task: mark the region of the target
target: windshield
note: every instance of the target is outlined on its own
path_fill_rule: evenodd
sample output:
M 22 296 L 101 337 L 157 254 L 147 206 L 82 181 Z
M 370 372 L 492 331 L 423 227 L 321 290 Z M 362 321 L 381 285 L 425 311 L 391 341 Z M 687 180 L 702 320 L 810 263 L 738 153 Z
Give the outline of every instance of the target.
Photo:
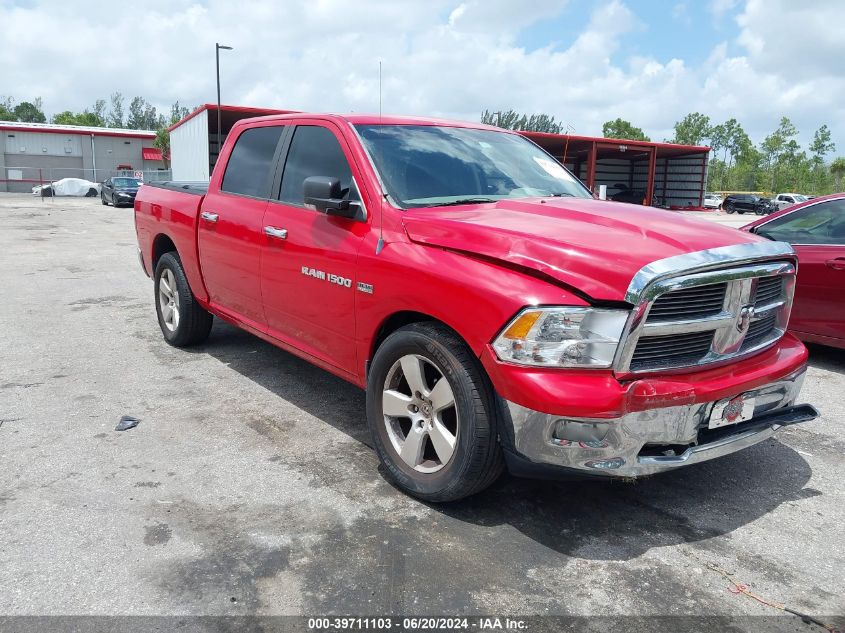
M 590 191 L 548 154 L 523 137 L 513 134 L 488 130 L 440 126 L 386 125 L 357 125 L 357 129 L 390 197 L 401 207 L 424 207 L 481 202 L 492 202 L 507 198 L 555 196 L 592 197 Z
M 114 186 L 119 187 L 140 187 L 140 181 L 134 178 L 123 177 L 121 178 L 114 178 L 113 181 Z

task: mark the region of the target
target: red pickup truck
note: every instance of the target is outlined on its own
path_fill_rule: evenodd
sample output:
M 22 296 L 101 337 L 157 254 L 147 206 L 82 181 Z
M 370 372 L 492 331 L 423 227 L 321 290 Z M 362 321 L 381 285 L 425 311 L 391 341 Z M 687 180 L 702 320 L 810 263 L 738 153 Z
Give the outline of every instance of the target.
M 636 478 L 725 455 L 762 441 L 781 427 L 815 418 L 813 406 L 795 404 L 805 373 L 807 350 L 787 332 L 797 264 L 791 246 L 670 212 L 599 200 L 549 154 L 518 134 L 475 124 L 415 118 L 294 114 L 250 119 L 234 125 L 208 183 L 144 184 L 134 204 L 141 265 L 154 282 L 155 305 L 164 339 L 178 347 L 199 343 L 208 337 L 214 314 L 367 390 L 367 419 L 376 450 L 390 477 L 406 492 L 431 501 L 456 500 L 484 489 L 507 467 L 516 475 L 546 477 L 575 473 L 607 477 Z

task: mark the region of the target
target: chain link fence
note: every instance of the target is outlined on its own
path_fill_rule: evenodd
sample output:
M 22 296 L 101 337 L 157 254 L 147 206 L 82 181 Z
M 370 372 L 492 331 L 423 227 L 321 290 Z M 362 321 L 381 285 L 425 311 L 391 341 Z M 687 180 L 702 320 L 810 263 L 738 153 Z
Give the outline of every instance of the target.
M 0 168 L 0 192 L 27 193 L 32 193 L 33 188 L 46 185 L 65 178 L 78 178 L 90 181 L 96 184 L 98 191 L 102 181 L 109 177 L 118 176 L 140 177 L 144 182 L 158 182 L 172 180 L 172 170 L 132 170 L 65 168 L 30 167 L 18 166 L 8 166 Z

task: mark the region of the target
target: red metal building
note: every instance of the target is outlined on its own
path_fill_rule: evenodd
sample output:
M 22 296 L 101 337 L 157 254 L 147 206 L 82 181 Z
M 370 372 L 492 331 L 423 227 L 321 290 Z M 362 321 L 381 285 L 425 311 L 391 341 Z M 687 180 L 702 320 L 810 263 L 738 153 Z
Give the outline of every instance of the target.
M 710 147 L 679 145 L 675 144 L 532 132 L 521 133 L 531 139 L 555 157 L 575 174 L 592 190 L 598 192 L 600 185 L 606 185 L 608 198 L 627 189 L 643 194 L 643 204 L 679 209 L 702 208 Z

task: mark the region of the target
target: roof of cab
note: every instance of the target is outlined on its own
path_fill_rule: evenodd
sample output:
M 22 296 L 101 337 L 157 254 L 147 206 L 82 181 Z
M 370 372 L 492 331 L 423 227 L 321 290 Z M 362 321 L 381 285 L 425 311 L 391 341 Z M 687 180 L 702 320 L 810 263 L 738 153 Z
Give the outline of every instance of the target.
M 511 132 L 511 131 L 480 123 L 430 117 L 421 117 L 390 115 L 366 114 L 343 114 L 298 112 L 300 113 L 276 114 L 240 120 L 237 124 L 242 125 L 259 121 L 280 121 L 307 118 L 329 120 L 337 122 L 344 121 L 354 125 L 406 125 L 459 127 L 488 130 L 500 132 Z

